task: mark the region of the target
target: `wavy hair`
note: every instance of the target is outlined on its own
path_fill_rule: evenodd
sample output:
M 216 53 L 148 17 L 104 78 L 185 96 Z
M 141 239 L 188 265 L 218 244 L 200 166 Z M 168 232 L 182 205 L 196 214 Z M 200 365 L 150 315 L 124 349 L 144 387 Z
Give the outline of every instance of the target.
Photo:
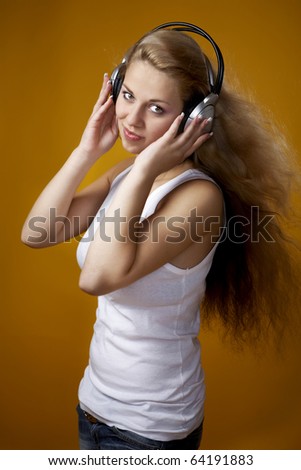
M 206 280 L 207 286 L 201 312 L 207 321 L 218 318 L 222 323 L 227 333 L 238 342 L 266 338 L 269 331 L 276 333 L 278 342 L 295 311 L 296 319 L 300 313 L 301 298 L 299 285 L 300 271 L 300 249 L 290 234 L 288 224 L 293 220 L 291 196 L 293 184 L 299 171 L 292 158 L 292 151 L 272 119 L 262 112 L 257 105 L 224 83 L 217 103 L 212 137 L 193 155 L 196 166 L 214 179 L 223 191 L 226 211 L 226 227 L 214 257 L 212 266 Z M 168 74 L 178 81 L 182 98 L 187 108 L 207 95 L 210 89 L 205 56 L 197 43 L 189 35 L 169 30 L 161 30 L 145 36 L 127 52 L 127 66 L 135 60 L 147 61 L 156 68 Z

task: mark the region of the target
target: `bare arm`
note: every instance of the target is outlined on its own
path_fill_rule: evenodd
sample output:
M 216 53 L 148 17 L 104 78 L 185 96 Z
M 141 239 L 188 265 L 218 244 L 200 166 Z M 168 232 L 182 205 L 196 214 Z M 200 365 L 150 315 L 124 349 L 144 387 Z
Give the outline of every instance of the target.
M 189 223 L 198 223 L 188 218 L 194 203 L 199 214 L 220 214 L 222 203 L 218 188 L 212 189 L 212 183 L 204 182 L 199 198 L 196 202 L 194 187 L 188 187 L 177 190 L 173 195 L 154 216 L 144 223 L 140 224 L 139 230 L 130 222 L 139 219 L 146 200 L 155 179 L 158 175 L 181 163 L 197 148 L 209 138 L 208 134 L 201 135 L 206 124 L 196 120 L 183 134 L 177 137 L 177 131 L 181 118 L 177 118 L 167 132 L 159 139 L 142 152 L 136 159 L 134 166 L 121 185 L 106 214 L 106 219 L 118 217 L 118 237 L 116 237 L 114 223 L 108 223 L 105 228 L 106 239 L 96 235 L 90 245 L 85 263 L 80 276 L 80 288 L 93 295 L 101 295 L 125 286 L 172 260 L 192 245 L 193 241 L 188 235 L 184 237 L 177 243 L 170 243 L 171 229 L 168 221 L 176 214 L 182 217 L 182 228 L 187 234 Z M 158 242 L 153 244 L 153 230 L 158 229 Z M 158 228 L 155 222 L 156 215 L 162 222 Z M 208 245 L 204 246 L 204 250 L 208 249 Z M 144 240 L 139 236 L 144 234 Z
M 113 103 L 111 99 L 107 99 L 111 87 L 106 74 L 101 91 L 79 145 L 73 152 L 62 167 L 41 193 L 27 217 L 22 230 L 22 241 L 32 247 L 44 247 L 59 243 L 79 234 L 87 227 L 89 218 L 95 214 L 109 190 L 110 184 L 110 178 L 114 171 L 110 171 L 97 181 L 77 194 L 75 194 L 80 184 L 90 169 L 99 158 L 112 147 L 116 140 L 118 134 Z

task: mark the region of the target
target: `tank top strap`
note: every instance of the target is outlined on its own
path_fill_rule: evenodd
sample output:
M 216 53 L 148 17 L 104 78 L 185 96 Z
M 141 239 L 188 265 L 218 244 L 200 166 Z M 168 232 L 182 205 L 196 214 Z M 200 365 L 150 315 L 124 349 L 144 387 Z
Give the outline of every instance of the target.
M 157 188 L 149 195 L 146 201 L 141 217 L 142 220 L 150 216 L 155 212 L 156 208 L 162 199 L 173 190 L 177 187 L 186 182 L 192 180 L 198 179 L 210 181 L 218 186 L 216 182 L 211 178 L 207 175 L 201 171 L 196 169 L 188 169 Z

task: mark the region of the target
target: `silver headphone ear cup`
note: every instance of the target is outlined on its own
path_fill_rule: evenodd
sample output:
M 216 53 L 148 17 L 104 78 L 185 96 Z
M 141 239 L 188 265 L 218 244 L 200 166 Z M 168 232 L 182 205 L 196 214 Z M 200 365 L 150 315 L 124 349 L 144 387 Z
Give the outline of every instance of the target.
M 204 132 L 210 132 L 213 125 L 213 121 L 215 113 L 215 104 L 218 99 L 218 94 L 211 93 L 192 110 L 187 118 L 186 123 L 185 121 L 184 129 L 198 116 L 202 117 L 202 119 L 206 119 L 211 118 L 212 120 L 205 127 Z

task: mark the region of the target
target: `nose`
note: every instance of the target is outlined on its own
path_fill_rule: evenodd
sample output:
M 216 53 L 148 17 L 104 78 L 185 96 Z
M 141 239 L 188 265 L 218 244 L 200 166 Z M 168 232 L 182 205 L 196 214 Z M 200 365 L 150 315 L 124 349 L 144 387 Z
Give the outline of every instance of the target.
M 129 126 L 138 127 L 143 127 L 144 123 L 144 112 L 142 106 L 141 106 L 137 103 L 131 105 L 130 109 L 128 110 L 127 121 L 127 122 Z

